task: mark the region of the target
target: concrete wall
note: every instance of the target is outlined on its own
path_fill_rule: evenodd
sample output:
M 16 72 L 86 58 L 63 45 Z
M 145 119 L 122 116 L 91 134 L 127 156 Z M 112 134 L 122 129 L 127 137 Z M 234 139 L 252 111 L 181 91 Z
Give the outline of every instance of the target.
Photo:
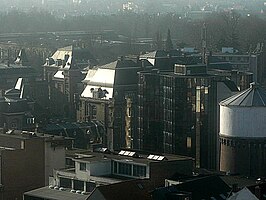
M 21 144 L 22 140 L 19 138 L 10 137 L 10 136 L 4 134 L 0 134 L 0 146 L 4 147 L 8 147 L 17 149 L 21 149 Z
M 86 170 L 82 171 L 81 169 L 80 171 L 80 162 L 75 161 L 75 173 L 78 180 L 88 180 L 90 176 L 90 167 L 89 163 L 86 163 Z M 86 162 L 81 162 L 84 163 Z
M 51 147 L 51 142 L 45 142 L 45 184 L 48 185 L 49 183 L 49 176 L 53 176 L 53 169 L 61 169 L 65 167 L 65 147 L 63 146 Z
M 3 197 L 5 200 L 14 199 L 21 200 L 24 192 L 44 186 L 45 181 L 44 176 L 44 143 L 43 145 L 44 140 L 40 138 L 36 139 L 34 139 L 25 141 L 25 149 L 21 150 L 10 151 L 6 150 L 2 152 L 2 169 L 1 173 L 2 177 L 2 183 L 4 186 Z
M 266 145 L 266 139 L 250 139 L 240 138 L 220 137 L 221 150 L 220 163 L 220 170 L 226 172 L 233 174 L 238 173 L 242 175 L 254 177 L 266 177 L 266 150 L 264 146 Z

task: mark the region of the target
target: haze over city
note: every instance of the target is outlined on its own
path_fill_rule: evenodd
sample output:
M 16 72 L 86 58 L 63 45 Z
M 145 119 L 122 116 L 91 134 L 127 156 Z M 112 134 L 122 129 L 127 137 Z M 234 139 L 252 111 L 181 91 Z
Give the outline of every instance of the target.
M 266 32 L 266 1 L 256 0 L 79 0 L 0 0 L 0 186 L 0 200 L 174 200 L 263 200 L 266 196 L 266 52 L 265 46 Z

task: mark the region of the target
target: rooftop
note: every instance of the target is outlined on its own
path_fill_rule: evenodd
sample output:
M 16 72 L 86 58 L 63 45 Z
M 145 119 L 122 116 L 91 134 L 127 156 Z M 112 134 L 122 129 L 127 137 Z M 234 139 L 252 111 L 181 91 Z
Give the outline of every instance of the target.
M 221 102 L 220 101 L 220 105 L 227 106 L 235 106 L 252 107 L 250 106 L 259 107 L 265 107 L 266 105 L 266 90 L 259 85 L 254 83 L 252 83 L 248 89 L 241 92 L 226 99 Z
M 192 160 L 192 158 L 190 157 L 175 155 L 161 155 L 147 154 L 140 152 L 136 152 L 132 150 L 124 150 L 126 151 L 121 150 L 120 153 L 107 151 L 106 153 L 102 152 L 87 152 L 89 151 L 77 153 L 76 151 L 74 159 L 78 161 L 89 162 L 95 162 L 107 160 L 121 160 L 121 161 L 138 163 L 147 164 L 157 162 L 171 161 L 175 161 Z
M 191 193 L 192 197 L 193 200 L 212 199 L 222 200 L 226 198 L 231 190 L 231 189 L 219 176 L 215 176 L 211 175 L 212 176 L 208 176 L 196 178 L 180 184 L 174 185 L 169 187 L 159 188 L 154 191 L 154 195 L 155 194 L 157 198 L 154 199 L 158 200 L 157 199 L 163 200 L 164 199 L 168 199 L 167 197 L 171 194 L 177 194 L 181 192 L 186 192 Z
M 153 184 L 148 180 L 128 180 L 130 181 L 126 181 L 109 185 L 100 186 L 95 189 L 90 196 L 90 197 L 94 197 L 94 192 L 98 191 L 103 195 L 105 199 L 111 200 L 124 199 L 131 200 L 135 199 L 148 200 L 152 199 L 151 196 L 150 191 L 155 188 L 153 188 Z
M 0 136 L 5 137 L 11 137 L 21 139 L 26 139 L 39 138 L 43 138 L 47 141 L 58 141 L 69 140 L 73 140 L 73 139 L 69 137 L 57 136 L 42 133 L 28 132 L 30 131 L 13 130 L 9 130 L 5 133 L 4 134 L 3 129 L 0 129 Z
M 79 200 L 86 200 L 89 196 L 89 194 L 80 194 L 74 193 L 69 190 L 65 190 L 59 188 L 57 189 L 47 187 L 43 187 L 24 193 L 24 195 L 28 196 L 41 198 L 49 200 L 74 200 L 72 199 Z

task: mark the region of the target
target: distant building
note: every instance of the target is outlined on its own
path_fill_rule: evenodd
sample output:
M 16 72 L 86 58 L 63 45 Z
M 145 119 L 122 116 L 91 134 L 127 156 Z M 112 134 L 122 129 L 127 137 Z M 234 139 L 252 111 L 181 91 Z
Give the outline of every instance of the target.
M 139 112 L 138 131 L 140 139 L 140 148 L 147 151 L 163 153 L 180 154 L 194 157 L 196 160 L 196 166 L 207 168 L 217 168 L 218 159 L 217 143 L 218 125 L 217 120 L 218 100 L 230 96 L 233 92 L 238 91 L 236 87 L 232 81 L 226 79 L 222 76 L 208 75 L 206 65 L 199 64 L 189 65 L 182 65 L 176 64 L 173 71 L 160 71 L 155 69 L 150 71 L 145 71 L 139 72 L 139 98 L 138 102 Z
M 17 59 L 13 62 L 8 59 L 10 58 L 6 58 L 2 57 L 2 51 L 0 54 L 0 58 L 2 62 L 1 64 L 0 62 L 0 88 L 1 90 L 5 90 L 10 88 L 14 86 L 18 78 L 22 77 L 23 78 L 29 80 L 35 79 L 38 75 L 37 73 L 32 66 L 29 66 L 29 63 L 26 55 L 25 50 L 22 49 L 18 54 Z
M 57 113 L 57 118 L 69 118 L 74 119 L 76 115 L 75 114 L 76 106 L 78 98 L 82 90 L 82 86 L 81 82 L 86 74 L 82 73 L 86 67 L 90 67 L 97 63 L 91 54 L 88 49 L 81 48 L 79 47 L 69 46 L 64 48 L 58 49 L 50 58 L 49 57 L 44 65 L 44 80 L 46 80 L 48 84 L 48 96 L 51 102 L 50 108 L 50 112 L 54 113 L 55 117 Z
M 266 167 L 265 163 L 266 159 L 265 154 L 266 137 L 265 132 L 266 129 L 265 124 L 266 106 L 266 91 L 260 86 L 252 83 L 250 88 L 244 91 L 226 99 L 220 103 L 220 170 L 233 174 L 237 173 L 253 177 L 266 176 Z
M 102 139 L 104 136 L 105 131 L 105 127 L 100 122 L 93 120 L 89 122 L 83 122 L 81 123 L 60 121 L 56 120 L 57 121 L 51 121 L 47 123 L 40 124 L 39 123 L 37 127 L 39 132 L 43 132 L 54 136 L 58 136 L 69 137 L 73 138 L 73 147 L 76 148 L 83 149 L 87 149 L 91 148 L 93 144 L 96 144 L 101 143 Z
M 221 53 L 214 53 L 210 56 L 213 58 L 216 58 L 230 63 L 232 65 L 232 69 L 235 70 L 242 72 L 249 72 L 253 73 L 253 80 L 265 86 L 265 79 L 264 79 L 266 72 L 264 68 L 266 62 L 265 49 L 265 48 L 263 43 L 259 43 L 254 51 L 253 51 L 249 53 L 241 53 L 234 49 L 229 47 L 225 47 L 223 48 Z
M 23 91 L 15 87 L 15 88 L 7 90 L 6 92 L 1 91 L 0 98 L 0 127 L 3 127 L 7 129 L 31 130 L 34 129 L 35 125 L 35 118 L 33 114 L 34 106 L 34 102 L 22 97 Z M 20 84 L 16 84 L 17 86 Z
M 117 61 L 101 66 L 96 67 L 89 69 L 86 77 L 83 81 L 85 88 L 81 94 L 78 111 L 77 118 L 78 121 L 87 121 L 96 120 L 102 122 L 105 128 L 106 133 L 102 142 L 110 149 L 118 150 L 122 147 L 132 148 L 136 148 L 137 140 L 135 135 L 137 127 L 137 99 L 138 79 L 137 72 L 146 67 L 146 65 L 151 66 L 149 62 L 145 61 L 141 62 L 138 58 L 130 58 L 121 57 Z

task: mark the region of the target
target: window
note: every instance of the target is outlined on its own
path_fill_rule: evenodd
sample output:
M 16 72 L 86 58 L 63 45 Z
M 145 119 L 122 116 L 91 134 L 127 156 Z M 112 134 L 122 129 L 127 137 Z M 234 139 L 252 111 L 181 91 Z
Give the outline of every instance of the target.
M 133 176 L 138 177 L 146 177 L 146 166 L 133 165 Z
M 118 172 L 119 174 L 132 176 L 132 165 L 124 163 L 118 163 Z
M 86 163 L 80 163 L 80 171 L 86 171 Z
M 62 178 L 60 176 L 59 182 L 60 180 L 60 185 L 59 183 L 60 187 L 68 188 L 71 188 L 72 185 L 71 180 L 72 179 Z
M 113 162 L 113 173 L 115 173 L 116 175 L 117 171 L 117 162 Z
M 86 182 L 86 192 L 91 192 L 96 188 L 96 184 L 92 182 Z
M 73 158 L 66 158 L 65 161 L 66 161 L 66 165 L 69 166 L 74 167 L 75 166 L 75 162 L 71 159 Z
M 191 137 L 187 137 L 187 148 L 191 148 L 192 146 L 192 144 Z
M 83 191 L 84 189 L 84 182 L 83 181 L 75 180 L 74 181 L 74 190 L 79 190 Z

